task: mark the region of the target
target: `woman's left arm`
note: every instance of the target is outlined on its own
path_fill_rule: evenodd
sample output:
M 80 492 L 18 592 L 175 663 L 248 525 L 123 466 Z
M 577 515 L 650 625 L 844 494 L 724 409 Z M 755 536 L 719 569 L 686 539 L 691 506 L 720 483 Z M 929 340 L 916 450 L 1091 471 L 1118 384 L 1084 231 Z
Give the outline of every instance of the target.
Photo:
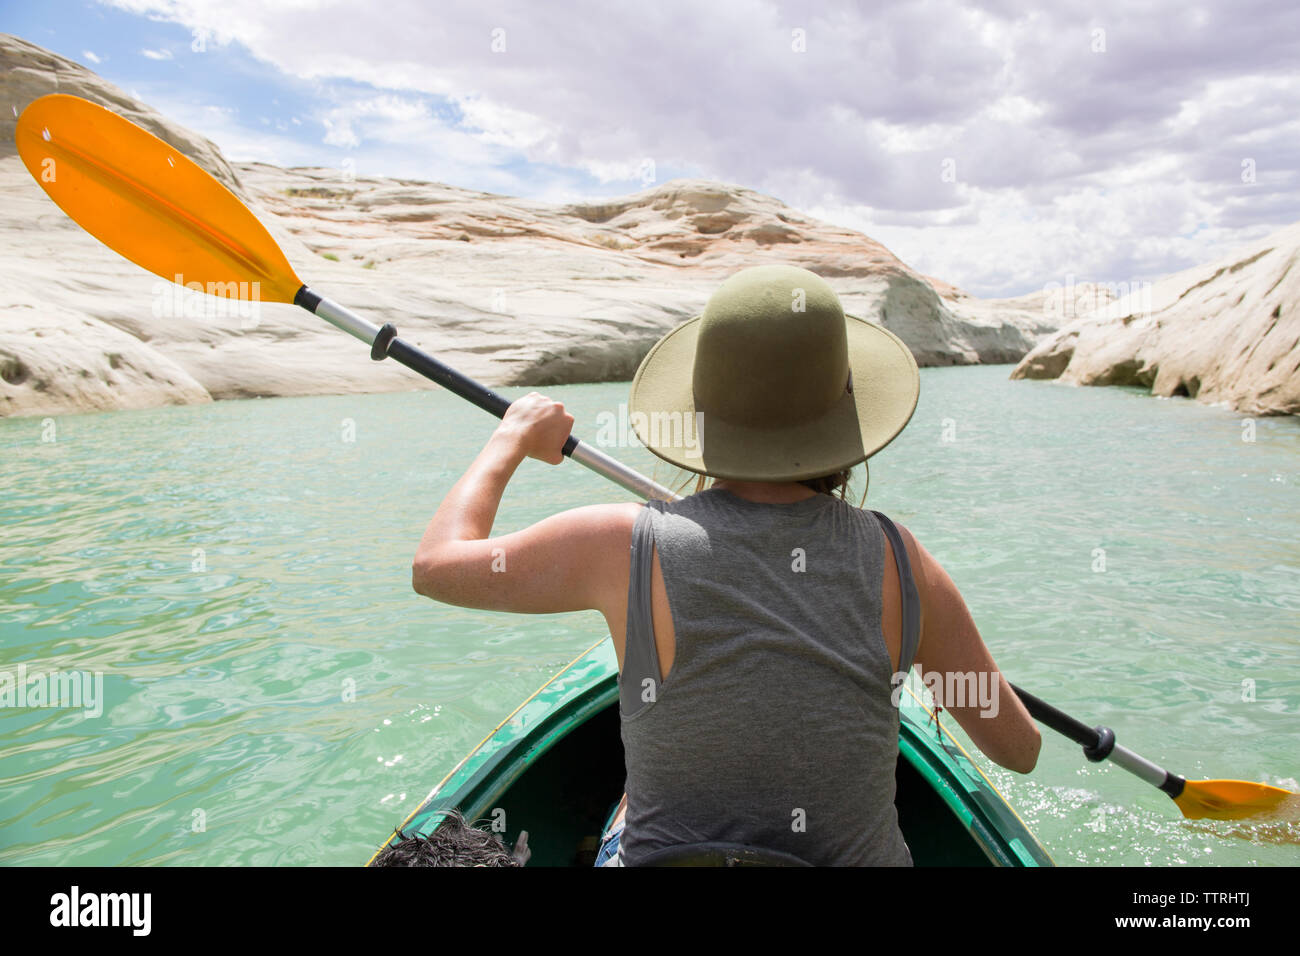
M 615 593 L 626 588 L 631 528 L 639 505 L 630 503 L 588 506 L 560 513 L 513 534 L 489 538 L 503 492 L 518 465 L 528 456 L 555 465 L 563 461 L 562 449 L 575 421 L 560 404 L 533 393 L 514 401 L 486 446 L 445 498 L 427 528 L 412 564 L 412 585 L 418 593 L 445 603 L 482 609 L 531 613 L 551 613 L 602 608 Z

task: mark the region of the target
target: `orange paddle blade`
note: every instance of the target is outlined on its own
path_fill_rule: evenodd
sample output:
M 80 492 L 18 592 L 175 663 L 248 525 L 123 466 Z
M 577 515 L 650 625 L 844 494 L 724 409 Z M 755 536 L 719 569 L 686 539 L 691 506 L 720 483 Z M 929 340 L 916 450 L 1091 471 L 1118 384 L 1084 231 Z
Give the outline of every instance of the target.
M 167 143 L 111 111 L 78 97 L 53 93 L 31 102 L 17 121 L 15 136 L 18 151 L 35 180 L 73 220 L 118 253 L 160 277 L 229 298 L 291 303 L 301 284 L 275 240 L 239 199 L 203 169 Z
M 1186 818 L 1243 819 L 1280 809 L 1290 799 L 1300 800 L 1300 795 L 1284 789 L 1260 783 L 1236 780 L 1212 780 L 1194 781 L 1188 780 L 1181 795 L 1173 799 Z

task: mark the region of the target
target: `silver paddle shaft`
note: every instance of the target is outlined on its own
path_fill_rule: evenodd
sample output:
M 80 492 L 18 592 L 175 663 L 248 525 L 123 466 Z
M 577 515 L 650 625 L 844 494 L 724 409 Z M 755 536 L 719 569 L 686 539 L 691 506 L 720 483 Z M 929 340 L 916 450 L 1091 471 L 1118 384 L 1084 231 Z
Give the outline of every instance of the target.
M 569 456 L 584 466 L 618 484 L 642 498 L 669 501 L 680 500 L 680 496 L 593 447 L 578 441 Z
M 1168 772 L 1164 769 L 1122 746 L 1116 744 L 1106 759 L 1135 775 L 1146 782 L 1157 787 L 1161 787 L 1169 776 Z

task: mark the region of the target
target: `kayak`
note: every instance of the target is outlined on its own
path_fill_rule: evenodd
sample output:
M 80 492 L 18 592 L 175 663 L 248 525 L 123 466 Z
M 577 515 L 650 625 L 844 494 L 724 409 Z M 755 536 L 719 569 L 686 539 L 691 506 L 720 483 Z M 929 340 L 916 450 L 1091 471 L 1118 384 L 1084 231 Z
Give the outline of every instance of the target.
M 483 828 L 495 830 L 509 848 L 522 830 L 528 832 L 529 866 L 592 866 L 600 838 L 622 793 L 625 780 L 618 705 L 618 669 L 612 642 L 606 639 L 589 648 L 520 705 L 438 783 L 400 828 L 407 836 L 431 834 L 448 810 L 456 809 Z M 902 831 L 917 866 L 1053 866 L 1052 858 L 958 742 L 934 718 L 932 711 L 908 688 L 901 697 L 896 804 Z

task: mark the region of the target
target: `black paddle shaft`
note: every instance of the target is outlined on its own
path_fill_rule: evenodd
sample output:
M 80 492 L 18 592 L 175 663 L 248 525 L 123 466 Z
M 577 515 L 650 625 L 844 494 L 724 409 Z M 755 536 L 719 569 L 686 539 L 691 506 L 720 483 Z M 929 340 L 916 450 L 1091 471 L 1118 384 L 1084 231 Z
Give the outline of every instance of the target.
M 1012 684 L 1012 688 L 1034 718 L 1056 731 L 1080 744 L 1089 760 L 1096 762 L 1104 759 L 1112 752 L 1115 742 L 1114 732 L 1106 727 L 1092 728 L 1017 686 Z
M 387 342 L 386 355 L 468 401 L 498 418 L 503 418 L 511 403 L 508 399 L 496 392 L 463 375 L 417 347 L 393 335 Z M 564 443 L 563 454 L 569 457 L 579 440 L 571 434 Z M 386 324 L 385 330 L 392 327 Z
M 499 419 L 503 419 L 511 403 L 503 396 L 471 379 L 413 345 L 397 337 L 397 329 L 389 322 L 379 328 L 335 303 L 330 302 L 304 285 L 298 289 L 293 302 L 297 305 L 323 318 L 371 345 L 371 358 L 377 361 L 390 357 Z M 571 458 L 580 441 L 572 434 L 565 441 L 562 452 Z

